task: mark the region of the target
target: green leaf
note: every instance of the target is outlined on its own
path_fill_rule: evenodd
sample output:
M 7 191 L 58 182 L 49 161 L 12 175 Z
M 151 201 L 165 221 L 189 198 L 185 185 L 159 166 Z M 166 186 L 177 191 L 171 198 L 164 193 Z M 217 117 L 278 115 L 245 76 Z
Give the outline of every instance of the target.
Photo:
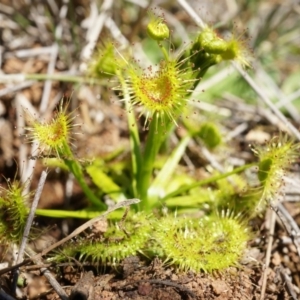
M 222 137 L 220 132 L 216 125 L 211 122 L 207 122 L 203 124 L 202 125 L 198 133 L 199 137 L 203 140 L 204 143 L 208 148 L 213 149 L 217 147 L 222 141 Z
M 156 197 L 160 195 L 158 194 L 164 193 L 165 195 L 167 186 L 170 184 L 170 181 L 177 167 L 180 160 L 184 154 L 187 146 L 190 140 L 190 136 L 187 136 L 181 140 L 180 143 L 174 150 L 153 182 L 149 189 L 148 193 L 150 197 Z
M 86 168 L 87 173 L 89 174 L 91 178 L 94 183 L 103 193 L 108 194 L 111 198 L 117 202 L 125 200 L 126 198 L 123 193 L 121 188 L 107 175 L 100 169 L 102 168 L 98 161 L 95 161 L 94 163 Z
M 103 211 L 87 209 L 75 211 L 60 210 L 50 209 L 37 209 L 36 211 L 36 215 L 41 216 L 43 216 L 53 218 L 63 218 L 63 219 L 67 218 L 88 219 L 92 219 L 98 216 L 103 213 Z M 107 218 L 110 219 L 121 219 L 124 214 L 124 210 L 118 210 L 110 213 Z
M 198 204 L 202 204 L 211 200 L 210 197 L 209 193 L 213 194 L 213 192 L 212 192 L 207 189 L 207 193 L 202 194 L 200 193 L 197 195 L 192 195 L 182 196 L 170 198 L 165 201 L 165 204 L 169 207 L 196 207 L 200 205 Z

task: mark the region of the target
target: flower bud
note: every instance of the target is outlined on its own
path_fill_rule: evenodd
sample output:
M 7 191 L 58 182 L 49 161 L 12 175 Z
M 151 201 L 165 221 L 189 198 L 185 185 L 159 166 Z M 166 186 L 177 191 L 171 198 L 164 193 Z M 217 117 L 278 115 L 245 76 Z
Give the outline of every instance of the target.
M 220 54 L 225 53 L 223 52 L 227 50 L 227 42 L 219 37 L 214 30 L 208 27 L 206 27 L 200 34 L 198 37 L 198 44 L 199 48 L 204 50 L 206 52 L 212 54 Z
M 151 21 L 150 22 L 147 26 L 147 32 L 150 37 L 154 40 L 159 41 L 169 38 L 170 32 L 168 26 L 165 24 L 163 19 L 162 18 L 153 16 Z

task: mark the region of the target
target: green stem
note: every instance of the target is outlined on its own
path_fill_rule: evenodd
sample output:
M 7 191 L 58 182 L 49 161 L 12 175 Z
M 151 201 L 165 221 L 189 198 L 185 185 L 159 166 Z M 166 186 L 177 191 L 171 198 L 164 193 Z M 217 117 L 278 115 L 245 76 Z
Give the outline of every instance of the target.
M 162 51 L 166 61 L 169 61 L 169 55 L 166 49 L 160 44 L 158 44 Z
M 135 117 L 133 110 L 130 103 L 130 95 L 125 81 L 121 73 L 117 74 L 121 84 L 126 107 L 128 123 L 129 130 L 130 136 L 131 153 L 132 165 L 132 170 L 133 176 L 132 185 L 133 197 L 139 197 L 138 193 L 138 189 L 137 185 L 141 174 L 142 162 L 141 148 L 139 135 Z
M 226 178 L 232 175 L 237 174 L 251 167 L 256 166 L 257 166 L 257 163 L 253 163 L 251 164 L 247 164 L 243 166 L 236 168 L 233 170 L 229 172 L 221 174 L 202 180 L 192 184 L 186 185 L 167 195 L 163 198 L 160 200 L 163 202 L 170 198 L 174 197 L 181 194 L 189 191 L 194 188 L 202 186 L 208 184 L 212 183 L 221 179 Z
M 158 128 L 159 124 L 157 123 L 160 121 L 158 113 L 155 113 L 152 120 L 150 124 L 149 132 L 148 134 L 143 157 L 143 166 L 141 175 L 138 186 L 139 186 L 139 193 L 141 200 L 141 204 L 142 210 L 150 210 L 154 206 L 156 202 L 155 200 L 151 201 L 148 197 L 148 190 L 151 183 L 152 174 L 156 157 L 163 141 L 170 129 L 173 123 L 170 119 L 166 120 L 166 124 L 164 130 L 162 128 Z
M 94 206 L 100 209 L 100 210 L 104 210 L 106 209 L 106 205 L 98 199 L 86 183 L 81 165 L 75 160 L 72 152 L 69 146 L 65 140 L 63 147 L 63 149 L 61 149 L 62 155 L 62 157 L 68 157 L 63 159 L 70 172 L 72 173 L 78 182 L 82 189 L 85 194 Z

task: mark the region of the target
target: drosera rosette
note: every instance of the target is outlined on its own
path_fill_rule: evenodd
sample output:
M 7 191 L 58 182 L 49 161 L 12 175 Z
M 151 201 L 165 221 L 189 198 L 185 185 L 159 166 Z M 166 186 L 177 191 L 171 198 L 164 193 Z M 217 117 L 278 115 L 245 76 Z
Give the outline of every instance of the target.
M 187 271 L 190 270 L 197 272 L 201 270 L 208 272 L 223 270 L 231 266 L 238 265 L 238 262 L 246 248 L 246 244 L 250 237 L 249 233 L 244 221 L 241 221 L 241 216 L 235 216 L 228 211 L 222 211 L 221 215 L 208 216 L 198 219 L 194 219 L 169 215 L 169 216 L 161 219 L 157 226 L 153 236 L 160 249 L 163 253 L 159 253 L 165 258 L 165 263 L 174 265 L 179 269 Z
M 253 151 L 259 160 L 258 169 L 258 178 L 262 186 L 261 197 L 260 202 L 265 201 L 263 202 L 267 203 L 274 200 L 276 195 L 281 192 L 281 189 L 285 182 L 284 177 L 289 169 L 299 158 L 300 143 L 294 143 L 296 142 L 285 133 L 280 133 L 279 135 L 275 136 L 269 141 L 265 145 L 261 146 L 252 147 Z
M 73 128 L 80 126 L 82 124 L 73 124 L 73 120 L 75 119 L 74 111 L 69 113 L 67 110 L 68 108 L 68 103 L 64 106 L 62 100 L 59 107 L 51 121 L 47 122 L 42 122 L 31 117 L 27 130 L 29 133 L 29 140 L 38 144 L 39 153 L 38 153 L 37 157 L 42 156 L 53 156 L 62 160 L 68 169 L 74 176 L 84 192 L 92 204 L 102 210 L 106 209 L 106 205 L 101 201 L 98 198 L 89 187 L 84 177 L 84 173 L 82 165 L 79 163 L 79 159 L 74 156 L 71 147 L 71 143 L 74 134 L 78 134 L 80 132 L 74 132 Z
M 145 117 L 144 126 L 144 130 L 149 130 L 143 156 L 143 162 L 140 161 L 135 164 L 138 166 L 136 173 L 137 183 L 137 196 L 145 201 L 141 203 L 141 207 L 145 204 L 149 210 L 151 206 L 155 205 L 156 201 L 148 202 L 148 189 L 150 185 L 155 159 L 162 143 L 174 125 L 178 126 L 178 119 L 185 114 L 185 107 L 189 100 L 189 94 L 194 84 L 193 71 L 189 68 L 180 68 L 183 62 L 176 59 L 169 58 L 161 61 L 157 66 L 150 66 L 144 70 L 139 67 L 134 65 L 130 65 L 128 71 L 128 75 L 125 80 L 126 84 L 126 91 L 130 97 L 126 97 L 123 89 L 124 102 L 125 100 L 129 114 L 129 128 L 133 127 L 133 116 L 132 111 L 137 106 L 139 110 L 139 114 L 138 118 Z M 139 138 L 135 137 L 139 134 L 135 132 L 135 136 L 132 139 L 133 146 Z M 137 144 L 133 148 L 138 149 Z M 132 161 L 135 161 L 135 156 Z
M 187 102 L 187 95 L 192 87 L 194 81 L 193 79 L 192 72 L 180 69 L 180 63 L 175 59 L 168 60 L 159 62 L 158 70 L 154 71 L 154 67 L 150 66 L 146 70 L 142 70 L 137 67 L 131 66 L 128 71 L 129 77 L 127 80 L 128 89 L 132 96 L 131 101 L 131 106 L 138 106 L 142 108 L 142 110 L 139 116 L 145 115 L 145 128 L 147 128 L 147 124 L 152 121 L 155 114 L 160 125 L 164 125 L 170 120 L 177 125 L 177 119 L 182 112 Z
M 24 194 L 24 186 L 19 181 L 15 180 L 12 182 L 7 179 L 7 188 L 0 187 L 0 245 L 9 245 L 12 243 L 17 243 L 21 240 L 24 230 L 29 212 L 28 203 L 32 194 L 30 193 Z
M 104 266 L 116 267 L 126 258 L 133 255 L 144 254 L 144 250 L 148 241 L 152 235 L 153 227 L 154 217 L 143 212 L 138 212 L 140 213 L 131 214 L 125 219 L 115 223 L 110 220 L 107 230 L 102 235 L 89 238 L 84 238 L 78 237 L 76 241 L 73 241 L 64 247 L 58 254 L 53 256 L 50 260 L 62 260 L 67 257 L 73 257 L 77 256 L 82 261 L 89 261 L 99 266 Z
M 79 124 L 73 124 L 73 121 L 75 118 L 74 112 L 68 113 L 68 104 L 64 106 L 62 100 L 57 111 L 54 116 L 49 122 L 37 120 L 33 116 L 29 116 L 29 126 L 25 128 L 29 132 L 28 137 L 31 142 L 38 144 L 39 148 L 39 155 L 52 156 L 56 156 L 57 158 L 68 157 L 72 156 L 69 144 L 72 139 L 72 135 L 77 133 L 71 131 L 75 126 L 82 126 Z

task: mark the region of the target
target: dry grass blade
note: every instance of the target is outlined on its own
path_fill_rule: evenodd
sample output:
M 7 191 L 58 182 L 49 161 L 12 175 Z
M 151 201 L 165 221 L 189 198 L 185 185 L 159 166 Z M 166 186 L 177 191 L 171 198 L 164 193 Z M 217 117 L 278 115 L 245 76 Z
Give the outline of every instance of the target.
M 41 270 L 42 273 L 47 279 L 50 284 L 57 293 L 62 300 L 68 300 L 69 298 L 65 291 L 64 290 L 48 269 L 43 267 Z M 34 263 L 42 265 L 43 264 L 42 260 L 32 249 L 28 248 L 27 247 L 28 254 L 32 256 L 31 258 Z
M 281 266 L 279 271 L 281 276 L 283 280 L 286 284 L 287 288 L 288 291 L 293 300 L 297 300 L 297 295 L 291 282 L 291 279 L 289 277 L 284 271 L 282 267 Z
M 96 44 L 96 42 L 107 18 L 108 18 L 108 11 L 111 9 L 113 2 L 112 0 L 105 0 L 102 5 L 100 12 L 96 19 L 91 19 L 88 25 L 87 42 L 86 46 L 82 49 L 81 57 L 84 61 L 89 59 Z M 97 9 L 97 7 L 93 1 L 92 5 L 93 9 Z
M 269 236 L 266 254 L 262 277 L 262 284 L 261 289 L 260 300 L 264 300 L 267 286 L 268 272 L 268 267 L 269 269 L 271 255 L 272 247 L 274 240 L 275 227 L 276 219 L 276 215 L 274 211 L 271 211 L 271 214 L 266 214 L 269 215 L 269 219 L 265 221 L 268 222 L 269 230 Z
M 298 129 L 291 123 L 290 123 L 281 111 L 276 107 L 255 82 L 241 67 L 234 63 L 233 62 L 234 67 L 238 70 L 241 75 L 248 83 L 251 87 L 259 96 L 263 101 L 273 112 L 278 118 L 279 120 L 283 122 L 289 132 L 290 131 L 300 142 L 300 133 Z
M 22 262 L 26 246 L 29 236 L 29 235 L 33 220 L 35 216 L 35 212 L 39 202 L 40 198 L 47 176 L 47 172 L 43 171 L 41 175 L 37 190 L 36 190 L 34 198 L 26 223 L 22 239 L 18 253 L 18 258 L 17 256 L 16 264 L 18 264 Z M 15 291 L 17 286 L 17 282 L 19 274 L 19 270 L 15 269 L 13 273 L 13 291 Z
M 297 250 L 298 255 L 300 258 L 300 230 L 297 224 L 290 214 L 281 203 L 279 203 L 275 206 L 271 205 L 271 207 L 278 216 L 285 228 Z
M 139 203 L 141 201 L 138 199 L 129 199 L 118 203 L 109 208 L 107 211 L 92 219 L 88 221 L 76 229 L 70 234 L 66 237 L 44 250 L 35 257 L 41 257 L 45 255 L 56 248 L 65 243 L 85 230 L 90 227 L 95 223 L 101 220 L 111 213 L 112 212 L 120 208 L 128 206 Z

